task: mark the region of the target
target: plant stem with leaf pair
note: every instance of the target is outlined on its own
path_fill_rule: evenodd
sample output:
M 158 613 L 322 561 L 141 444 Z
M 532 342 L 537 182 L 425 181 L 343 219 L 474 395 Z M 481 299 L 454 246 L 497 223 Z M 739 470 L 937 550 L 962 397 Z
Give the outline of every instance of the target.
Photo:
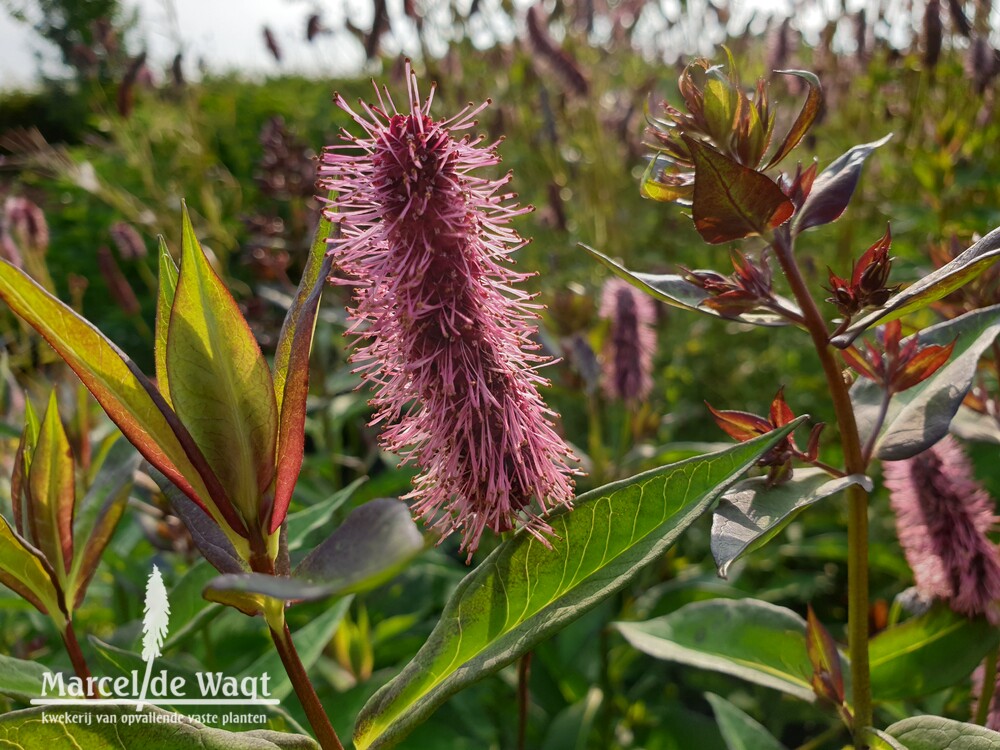
M 846 491 L 848 507 L 848 647 L 852 676 L 855 748 L 865 750 L 864 729 L 872 725 L 872 705 L 868 645 L 868 620 L 869 598 L 868 571 L 868 493 L 858 485 L 850 485 Z M 772 240 L 775 253 L 802 313 L 804 321 L 822 366 L 832 399 L 845 459 L 846 474 L 864 474 L 866 464 L 847 384 L 843 377 L 832 347 L 827 326 L 805 281 L 795 259 L 791 232 L 787 226 L 777 229 Z

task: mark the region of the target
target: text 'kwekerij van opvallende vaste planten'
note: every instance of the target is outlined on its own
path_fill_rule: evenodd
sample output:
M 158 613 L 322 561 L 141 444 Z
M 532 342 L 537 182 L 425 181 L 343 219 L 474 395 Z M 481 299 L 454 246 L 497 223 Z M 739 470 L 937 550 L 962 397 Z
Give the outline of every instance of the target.
M 955 167 L 976 139 L 960 107 L 925 121 L 918 102 L 949 101 L 942 49 L 986 64 L 990 14 L 927 2 L 917 54 L 899 80 L 916 105 L 885 105 L 891 128 L 845 143 L 857 107 L 843 81 L 874 86 L 878 28 L 860 17 L 851 68 L 831 36 L 810 54 L 819 74 L 789 67 L 789 23 L 774 26 L 768 76 L 746 83 L 754 57 L 738 43 L 681 66 L 677 86 L 649 98 L 644 121 L 610 112 L 641 112 L 644 94 L 599 88 L 632 69 L 610 64 L 629 24 L 608 9 L 607 66 L 589 68 L 581 15 L 558 42 L 540 5 L 528 11 L 526 46 L 473 76 L 454 56 L 400 62 L 358 103 L 336 93 L 320 119 L 337 133 L 315 159 L 284 120 L 268 116 L 240 230 L 225 217 L 212 180 L 239 187 L 239 134 L 204 136 L 213 109 L 175 74 L 169 99 L 145 101 L 142 55 L 124 66 L 108 137 L 161 158 L 150 107 L 187 108 L 188 145 L 201 150 L 194 182 L 153 211 L 156 162 L 131 161 L 147 178 L 128 185 L 26 130 L 0 139 L 20 159 L 0 227 L 0 297 L 12 314 L 0 319 L 4 463 L 10 505 L 0 518 L 0 583 L 4 584 L 0 732 L 24 746 L 274 747 L 815 748 L 984 750 L 999 744 L 1000 555 L 995 536 L 1000 404 L 1000 233 L 996 208 L 969 198 L 989 223 L 970 227 L 953 192 L 979 183 Z M 96 272 L 144 350 L 129 358 L 108 334 L 122 322 L 88 321 L 87 277 L 66 274 L 51 256 L 71 226 L 75 190 L 104 204 L 113 247 L 93 251 Z M 926 192 L 937 232 L 926 254 L 913 255 L 921 211 L 901 210 L 867 185 L 911 166 L 921 190 L 943 174 L 947 189 Z M 95 66 L 78 68 L 98 91 L 117 64 L 112 31 L 94 24 Z M 992 77 L 973 65 L 966 75 L 979 107 L 992 107 Z M 66 200 L 41 209 L 47 184 L 64 185 Z M 332 32 L 317 14 L 309 18 L 309 44 Z M 147 253 L 145 231 L 166 216 L 155 253 Z M 361 37 L 374 60 L 383 31 Z M 518 92 L 540 92 L 537 108 L 522 107 Z M 418 82 L 422 66 L 436 71 L 442 85 Z M 227 242 L 246 237 L 241 265 Z M 267 46 L 280 62 L 279 39 L 268 29 Z M 537 212 L 513 191 L 541 197 Z M 215 137 L 229 160 L 211 161 Z M 920 139 L 931 130 L 943 159 Z

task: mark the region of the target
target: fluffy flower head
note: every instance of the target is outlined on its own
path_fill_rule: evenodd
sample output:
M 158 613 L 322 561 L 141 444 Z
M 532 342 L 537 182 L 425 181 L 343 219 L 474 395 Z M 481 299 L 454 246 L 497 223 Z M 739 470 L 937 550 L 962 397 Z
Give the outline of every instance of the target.
M 408 111 L 398 111 L 386 90 L 376 92 L 379 102 L 355 112 L 339 95 L 334 101 L 365 131 L 359 138 L 344 130 L 340 143 L 325 149 L 319 171 L 321 187 L 338 192 L 337 211 L 328 213 L 342 231 L 330 244 L 337 266 L 357 287 L 350 331 L 360 341 L 352 359 L 374 388 L 375 423 L 383 423 L 383 446 L 422 468 L 409 495 L 416 513 L 446 534 L 461 529 L 464 549 L 474 551 L 485 528 L 501 532 L 522 524 L 539 537 L 549 529 L 540 517 L 553 505 L 571 503 L 570 451 L 556 433 L 536 387 L 544 382 L 534 369 L 546 359 L 535 354 L 533 296 L 515 287 L 529 275 L 513 272 L 508 255 L 525 244 L 508 222 L 529 209 L 519 208 L 503 190 L 511 175 L 494 181 L 477 173 L 499 163 L 495 144 L 483 146 L 483 139 L 458 135 L 475 125 L 474 117 L 486 106 L 470 107 L 449 120 L 434 120 L 429 113 L 434 92 L 421 104 L 414 75 L 407 64 Z
M 945 599 L 954 611 L 971 616 L 985 614 L 995 624 L 1000 623 L 1000 555 L 986 534 L 995 520 L 993 499 L 974 481 L 968 460 L 957 443 L 949 436 L 926 451 L 907 460 L 884 463 L 884 471 L 892 507 L 896 515 L 897 532 L 907 560 L 914 574 L 918 591 L 926 597 Z
M 621 279 L 614 278 L 607 280 L 602 293 L 600 316 L 610 321 L 610 332 L 605 346 L 604 367 L 604 388 L 609 397 L 619 399 L 634 405 L 646 398 L 652 389 L 652 360 L 656 346 L 656 339 L 653 327 L 655 312 L 652 299 Z

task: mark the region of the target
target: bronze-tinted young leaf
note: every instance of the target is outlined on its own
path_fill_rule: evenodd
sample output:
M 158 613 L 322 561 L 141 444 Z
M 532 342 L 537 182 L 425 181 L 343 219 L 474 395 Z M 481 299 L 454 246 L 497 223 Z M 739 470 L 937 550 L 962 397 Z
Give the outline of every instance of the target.
M 28 518 L 33 540 L 59 575 L 61 581 L 71 568 L 73 550 L 73 536 L 72 531 L 75 496 L 74 463 L 71 448 L 59 415 L 55 392 L 51 391 L 27 479 L 31 498 Z
M 919 339 L 922 344 L 944 346 L 955 344 L 951 359 L 927 378 L 892 398 L 875 446 L 875 455 L 884 460 L 899 460 L 911 457 L 931 446 L 947 434 L 951 422 L 972 385 L 979 360 L 1000 334 L 1000 305 L 994 305 L 938 324 L 919 332 Z M 884 390 L 872 381 L 859 379 L 852 387 L 850 393 L 862 441 L 868 440 L 878 420 Z M 904 348 L 910 339 L 904 339 L 900 345 Z
M 793 213 L 794 206 L 777 185 L 767 176 L 742 165 L 698 141 L 685 137 L 694 158 L 696 174 L 692 211 L 696 228 L 703 239 L 711 244 L 718 244 L 761 234 L 784 223 Z
M 873 150 L 885 144 L 893 136 L 890 134 L 877 141 L 853 147 L 829 165 L 814 181 L 811 192 L 796 217 L 793 228 L 796 234 L 810 228 L 831 223 L 841 216 L 846 209 L 858 183 L 864 162 Z
M 849 345 L 868 328 L 898 319 L 909 313 L 926 307 L 956 290 L 992 267 L 1000 258 L 1000 229 L 995 229 L 952 260 L 888 299 L 884 305 L 856 321 L 840 335 L 832 339 L 833 345 L 843 348 Z
M 87 585 L 95 573 L 102 555 L 124 513 L 132 485 L 134 473 L 141 457 L 127 441 L 119 437 L 111 447 L 90 487 L 82 500 L 78 503 L 73 525 L 75 552 L 70 578 L 70 590 L 68 594 L 75 606 L 79 606 L 86 592 Z
M 849 346 L 841 351 L 841 355 L 847 365 L 858 374 L 870 380 L 878 382 L 880 377 L 873 368 L 872 364 L 868 360 L 859 350 L 852 346 Z
M 261 496 L 274 479 L 277 430 L 277 410 L 270 371 L 257 343 L 238 306 L 209 263 L 196 238 L 186 209 L 183 218 L 182 260 L 169 325 L 166 350 L 166 364 L 172 401 L 175 411 L 196 442 L 246 524 L 255 526 L 261 507 Z
M 326 241 L 333 230 L 333 224 L 323 216 L 318 225 L 308 260 L 301 279 L 296 297 L 285 318 L 274 357 L 273 385 L 278 414 L 277 459 L 273 507 L 268 529 L 270 534 L 279 528 L 286 515 L 302 463 L 304 450 L 304 430 L 309 377 L 309 358 L 321 298 L 332 263 L 332 257 L 328 255 Z
M 823 105 L 823 95 L 822 88 L 819 78 L 811 72 L 799 70 L 781 70 L 775 72 L 780 74 L 796 76 L 806 81 L 809 88 L 806 100 L 796 119 L 775 153 L 763 168 L 765 170 L 772 168 L 779 163 L 795 148 L 811 127 L 820 113 Z
M 934 345 L 924 346 L 913 358 L 908 361 L 901 372 L 893 379 L 892 386 L 895 393 L 907 390 L 931 376 L 947 362 L 951 355 L 956 342 L 954 341 L 946 346 Z
M 55 582 L 56 574 L 38 549 L 33 547 L 13 530 L 4 518 L 0 515 L 0 582 L 27 600 L 40 611 L 59 618 L 61 610 L 59 593 Z
M 734 315 L 723 316 L 719 311 L 703 304 L 712 297 L 708 292 L 678 274 L 649 274 L 631 271 L 600 252 L 582 243 L 581 247 L 615 274 L 637 288 L 670 306 L 711 316 L 766 327 L 786 326 L 791 324 L 788 318 L 772 310 L 765 308 L 757 308 Z M 800 316 L 800 311 L 791 301 L 776 297 L 779 304 L 793 315 Z
M 838 649 L 832 637 L 816 616 L 810 604 L 807 609 L 806 643 L 808 656 L 813 667 L 812 685 L 817 697 L 838 706 L 844 703 L 845 697 L 843 678 Z
M 765 434 L 773 429 L 772 423 L 762 417 L 746 412 L 734 410 L 716 410 L 706 402 L 706 406 L 712 414 L 718 426 L 731 437 L 737 441 L 744 442 Z
M 156 377 L 159 390 L 168 404 L 170 403 L 169 386 L 169 378 L 166 366 L 166 348 L 170 314 L 174 299 L 178 276 L 178 270 L 163 238 L 159 238 L 159 278 L 156 314 L 154 352 Z
M 161 471 L 190 498 L 217 516 L 231 517 L 233 523 L 240 523 L 228 503 L 225 492 L 212 473 L 191 437 L 156 388 L 122 352 L 98 330 L 66 305 L 48 293 L 24 273 L 5 261 L 0 261 L 0 296 L 14 312 L 36 329 L 77 374 L 114 422 L 150 463 Z

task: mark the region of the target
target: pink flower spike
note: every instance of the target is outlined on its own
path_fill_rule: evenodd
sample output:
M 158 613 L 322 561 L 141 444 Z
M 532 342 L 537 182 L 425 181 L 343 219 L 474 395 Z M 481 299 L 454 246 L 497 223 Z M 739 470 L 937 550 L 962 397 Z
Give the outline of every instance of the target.
M 378 105 L 362 105 L 360 114 L 338 96 L 335 101 L 364 131 L 362 138 L 343 131 L 339 143 L 324 150 L 319 171 L 321 189 L 337 192 L 336 210 L 326 214 L 341 227 L 340 237 L 330 240 L 330 250 L 341 273 L 356 280 L 357 288 L 349 331 L 359 342 L 351 360 L 375 390 L 373 423 L 383 424 L 382 445 L 422 468 L 408 497 L 416 514 L 446 535 L 459 529 L 470 559 L 486 527 L 500 533 L 522 525 L 541 540 L 551 530 L 541 517 L 553 506 L 572 504 L 575 457 L 554 430 L 551 413 L 535 389 L 545 381 L 535 370 L 548 359 L 536 354 L 533 296 L 514 287 L 530 275 L 512 272 L 508 256 L 525 242 L 509 225 L 511 219 L 532 209 L 518 207 L 503 190 L 511 177 L 492 180 L 477 174 L 500 163 L 495 146 L 454 132 L 470 128 L 482 107 L 469 107 L 450 119 L 437 122 L 430 117 L 431 96 L 421 105 L 415 76 L 406 64 L 409 112 L 399 113 L 386 90 L 376 90 Z
M 655 310 L 652 299 L 622 279 L 612 278 L 604 285 L 600 313 L 601 317 L 610 321 L 610 330 L 604 353 L 604 388 L 609 397 L 622 400 L 631 405 L 636 405 L 648 396 L 653 386 L 652 373 L 652 361 L 656 347 L 656 337 L 653 325 L 655 318 Z
M 954 611 L 970 616 L 985 614 L 994 625 L 1000 623 L 1000 554 L 986 534 L 996 519 L 993 500 L 973 478 L 970 465 L 960 446 L 949 436 L 926 451 L 907 460 L 883 463 L 885 482 L 890 491 L 890 501 L 896 516 L 897 532 L 907 560 L 914 574 L 918 591 L 925 597 L 945 599 Z

